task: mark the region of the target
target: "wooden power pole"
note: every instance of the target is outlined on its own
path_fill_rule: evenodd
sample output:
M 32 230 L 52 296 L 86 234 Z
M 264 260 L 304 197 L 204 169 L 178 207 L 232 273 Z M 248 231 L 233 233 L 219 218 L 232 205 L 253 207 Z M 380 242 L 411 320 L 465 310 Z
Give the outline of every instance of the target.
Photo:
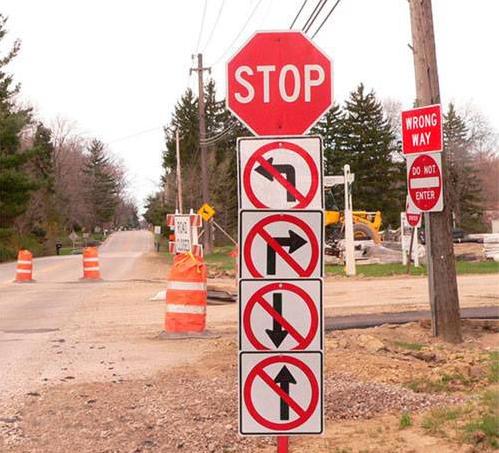
M 209 67 L 203 67 L 203 57 L 200 52 L 197 56 L 198 64 L 196 68 L 191 68 L 190 73 L 194 71 L 198 73 L 198 100 L 199 122 L 200 156 L 201 154 L 201 179 L 203 203 L 209 203 L 210 199 L 209 189 L 208 152 L 206 142 L 206 126 L 205 115 L 204 92 L 204 86 L 203 75 L 204 71 L 212 72 Z M 211 230 L 211 225 L 207 222 L 205 222 L 203 240 L 203 246 L 206 253 L 212 252 L 213 244 Z
M 429 293 L 432 316 L 432 323 L 433 335 L 441 338 L 446 341 L 454 343 L 462 341 L 460 318 L 459 302 L 452 235 L 452 220 L 449 191 L 451 190 L 449 175 L 446 165 L 445 148 L 442 153 L 444 208 L 442 212 L 425 213 L 425 234 L 429 282 Z M 431 0 L 409 0 L 410 10 L 417 99 L 417 105 L 422 106 L 440 103 L 440 96 L 432 13 L 432 5 Z

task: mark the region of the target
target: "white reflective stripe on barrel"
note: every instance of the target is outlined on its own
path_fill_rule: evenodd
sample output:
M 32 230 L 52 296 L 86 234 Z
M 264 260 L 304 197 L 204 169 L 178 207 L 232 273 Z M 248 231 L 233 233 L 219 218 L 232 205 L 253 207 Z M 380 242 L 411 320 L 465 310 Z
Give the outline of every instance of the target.
M 100 270 L 99 266 L 95 267 L 86 267 L 85 266 L 84 271 L 98 271 Z
M 168 313 L 176 313 L 199 314 L 205 314 L 206 312 L 206 306 L 198 305 L 188 305 L 172 304 L 168 304 L 167 302 L 166 306 L 166 310 L 164 310 Z
M 206 291 L 207 287 L 206 282 L 193 282 L 173 281 L 169 281 L 168 284 L 168 289 L 175 290 L 181 290 L 202 291 Z
M 83 261 L 86 262 L 98 262 L 99 258 L 98 260 L 98 257 L 93 257 L 95 258 L 83 258 Z
M 32 261 L 30 260 L 19 260 L 18 259 L 17 264 L 30 264 L 28 265 L 32 264 Z
M 16 272 L 19 273 L 24 273 L 31 274 L 32 272 L 31 270 L 25 269 L 17 269 Z

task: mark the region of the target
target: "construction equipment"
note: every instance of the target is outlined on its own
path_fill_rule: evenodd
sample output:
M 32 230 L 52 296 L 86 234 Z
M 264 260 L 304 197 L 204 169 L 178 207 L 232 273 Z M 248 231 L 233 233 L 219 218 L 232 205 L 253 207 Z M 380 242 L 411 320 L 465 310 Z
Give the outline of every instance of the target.
M 334 198 L 333 187 L 340 184 L 331 177 L 325 180 L 326 195 L 325 199 L 326 203 L 325 219 L 326 233 L 326 254 L 339 256 L 340 251 L 338 245 L 339 241 L 343 238 L 345 221 L 344 212 L 339 210 Z M 369 211 L 352 211 L 354 240 L 371 240 L 377 245 L 381 242 L 379 232 L 382 222 L 382 216 L 380 211 L 371 212 Z

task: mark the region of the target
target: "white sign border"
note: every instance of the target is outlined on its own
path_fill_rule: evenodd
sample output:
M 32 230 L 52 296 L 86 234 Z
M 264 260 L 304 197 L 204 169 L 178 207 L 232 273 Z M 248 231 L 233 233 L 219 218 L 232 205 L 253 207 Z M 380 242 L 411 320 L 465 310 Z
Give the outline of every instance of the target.
M 325 336 L 324 296 L 324 280 L 321 276 L 316 278 L 305 278 L 269 279 L 241 278 L 238 282 L 238 295 L 239 299 L 238 316 L 238 348 L 239 352 L 277 352 L 281 353 L 296 352 L 324 352 Z M 279 282 L 285 282 L 296 283 L 299 287 L 299 283 L 304 281 L 310 282 L 311 281 L 319 283 L 319 294 L 318 309 L 319 323 L 318 330 L 320 345 L 319 349 L 273 349 L 267 350 L 243 349 L 242 344 L 242 339 L 244 334 L 243 317 L 245 306 L 241 301 L 242 287 L 245 282 L 258 282 L 264 285 Z
M 324 434 L 325 424 L 325 402 L 324 375 L 325 367 L 323 351 L 294 351 L 290 352 L 262 351 L 239 351 L 238 356 L 238 431 L 241 436 L 273 436 L 277 435 L 294 436 L 315 436 Z M 294 432 L 293 430 L 285 431 L 274 431 L 242 432 L 243 401 L 244 383 L 242 380 L 242 365 L 241 361 L 243 355 L 253 355 L 276 356 L 289 355 L 293 356 L 308 355 L 314 354 L 320 354 L 320 371 L 319 376 L 316 376 L 318 382 L 320 395 L 319 399 L 321 424 L 320 431 L 314 432 Z
M 320 201 L 321 207 L 309 208 L 299 208 L 297 209 L 325 210 L 324 183 L 324 148 L 322 136 L 314 134 L 315 135 L 301 135 L 277 136 L 237 137 L 237 160 L 238 204 L 239 210 L 256 209 L 262 210 L 277 209 L 280 208 L 255 208 L 257 207 L 245 208 L 242 207 L 242 195 L 244 183 L 243 178 L 243 170 L 241 167 L 241 142 L 248 141 L 270 141 L 299 141 L 309 139 L 319 139 L 320 166 L 318 169 L 319 175 L 318 190 L 320 193 Z M 296 210 L 293 208 L 289 209 L 284 206 L 283 210 Z

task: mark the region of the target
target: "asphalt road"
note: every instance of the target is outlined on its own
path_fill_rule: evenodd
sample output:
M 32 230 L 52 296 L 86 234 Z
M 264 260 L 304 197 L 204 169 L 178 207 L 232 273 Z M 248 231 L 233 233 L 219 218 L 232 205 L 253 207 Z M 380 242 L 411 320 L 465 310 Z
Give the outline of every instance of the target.
M 86 301 L 107 282 L 134 278 L 133 268 L 139 258 L 145 253 L 153 250 L 153 235 L 146 231 L 115 232 L 99 249 L 101 274 L 104 282 L 95 282 L 81 281 L 82 271 L 82 255 L 38 258 L 33 261 L 33 276 L 36 282 L 19 284 L 13 282 L 15 274 L 15 263 L 0 264 L 0 395 L 5 391 L 23 387 L 21 381 L 32 378 L 44 369 L 44 350 L 54 346 L 51 334 L 62 328 L 77 312 Z

